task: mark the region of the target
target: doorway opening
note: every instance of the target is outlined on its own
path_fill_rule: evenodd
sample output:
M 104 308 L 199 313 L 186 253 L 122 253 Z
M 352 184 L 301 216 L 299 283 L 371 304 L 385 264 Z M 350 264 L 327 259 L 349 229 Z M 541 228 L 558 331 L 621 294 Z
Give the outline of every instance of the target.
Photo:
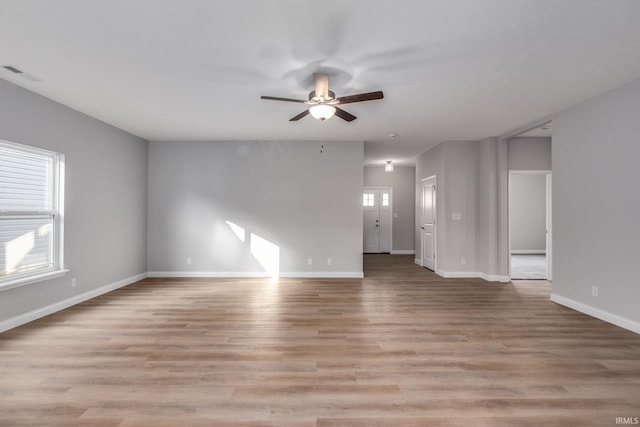
M 551 182 L 552 176 L 550 171 L 509 171 L 509 219 L 510 275 L 511 279 L 530 280 L 551 280 Z
M 363 191 L 363 253 L 391 253 L 392 247 L 392 214 L 393 208 L 392 187 L 365 187 Z

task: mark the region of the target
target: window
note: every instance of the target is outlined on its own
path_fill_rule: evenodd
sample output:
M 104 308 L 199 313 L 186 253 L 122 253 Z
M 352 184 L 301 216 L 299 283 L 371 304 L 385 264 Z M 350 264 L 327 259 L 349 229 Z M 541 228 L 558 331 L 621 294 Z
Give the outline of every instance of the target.
M 382 206 L 384 207 L 388 207 L 389 205 L 389 194 L 387 193 L 382 193 Z
M 0 288 L 11 287 L 63 274 L 62 267 L 62 218 L 63 158 L 61 154 L 0 140 Z
M 375 206 L 374 198 L 374 194 L 370 193 L 363 193 L 363 206 L 366 207 Z

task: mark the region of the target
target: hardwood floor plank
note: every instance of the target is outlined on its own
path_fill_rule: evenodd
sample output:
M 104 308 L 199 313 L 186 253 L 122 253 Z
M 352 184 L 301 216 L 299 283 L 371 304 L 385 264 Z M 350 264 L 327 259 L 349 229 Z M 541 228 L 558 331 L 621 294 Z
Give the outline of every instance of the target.
M 251 427 L 360 426 L 592 426 L 615 425 L 616 417 L 640 416 L 640 336 L 550 302 L 551 284 L 543 281 L 524 281 L 506 284 L 473 279 L 444 279 L 414 264 L 412 256 L 368 255 L 364 257 L 366 279 L 281 279 L 276 283 L 261 279 L 147 279 L 7 332 L 0 334 L 0 426 L 247 426 Z

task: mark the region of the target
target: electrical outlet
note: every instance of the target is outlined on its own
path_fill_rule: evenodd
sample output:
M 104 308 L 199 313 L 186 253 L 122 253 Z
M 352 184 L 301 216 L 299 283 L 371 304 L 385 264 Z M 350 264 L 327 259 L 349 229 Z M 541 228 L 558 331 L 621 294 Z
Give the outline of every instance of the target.
M 192 263 L 192 260 L 189 256 L 186 260 L 186 264 L 189 265 L 193 264 Z
M 71 281 L 71 287 L 74 288 L 77 286 L 77 280 L 76 278 L 72 278 Z
M 313 261 L 312 262 L 312 258 L 308 258 L 307 263 L 309 264 L 307 265 L 312 265 Z
M 332 265 L 332 258 L 327 258 L 327 265 L 330 266 Z
M 463 265 L 467 264 L 466 263 L 466 259 L 465 258 L 461 258 L 460 260 L 460 264 Z
M 599 292 L 599 290 L 597 286 L 592 286 L 592 297 L 597 298 L 598 298 Z

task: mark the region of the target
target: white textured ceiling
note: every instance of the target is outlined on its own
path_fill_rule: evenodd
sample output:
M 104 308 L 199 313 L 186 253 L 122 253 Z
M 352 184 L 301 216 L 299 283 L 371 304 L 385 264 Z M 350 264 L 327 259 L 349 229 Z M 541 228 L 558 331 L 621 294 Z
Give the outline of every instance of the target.
M 42 80 L 32 83 L 0 68 L 0 77 L 149 140 L 365 140 L 365 164 L 390 160 L 409 163 L 414 156 L 444 140 L 470 140 L 503 134 L 640 76 L 640 0 L 393 0 L 312 0 L 224 0 L 0 0 L 0 65 L 13 65 Z M 359 118 L 350 124 L 334 117 L 322 125 L 310 116 L 294 124 L 287 120 L 304 109 L 304 105 L 260 100 L 260 94 L 304 99 L 312 88 L 312 71 L 328 72 L 331 88 L 338 96 L 383 89 L 385 100 L 343 106 Z M 398 133 L 392 141 L 387 135 Z

